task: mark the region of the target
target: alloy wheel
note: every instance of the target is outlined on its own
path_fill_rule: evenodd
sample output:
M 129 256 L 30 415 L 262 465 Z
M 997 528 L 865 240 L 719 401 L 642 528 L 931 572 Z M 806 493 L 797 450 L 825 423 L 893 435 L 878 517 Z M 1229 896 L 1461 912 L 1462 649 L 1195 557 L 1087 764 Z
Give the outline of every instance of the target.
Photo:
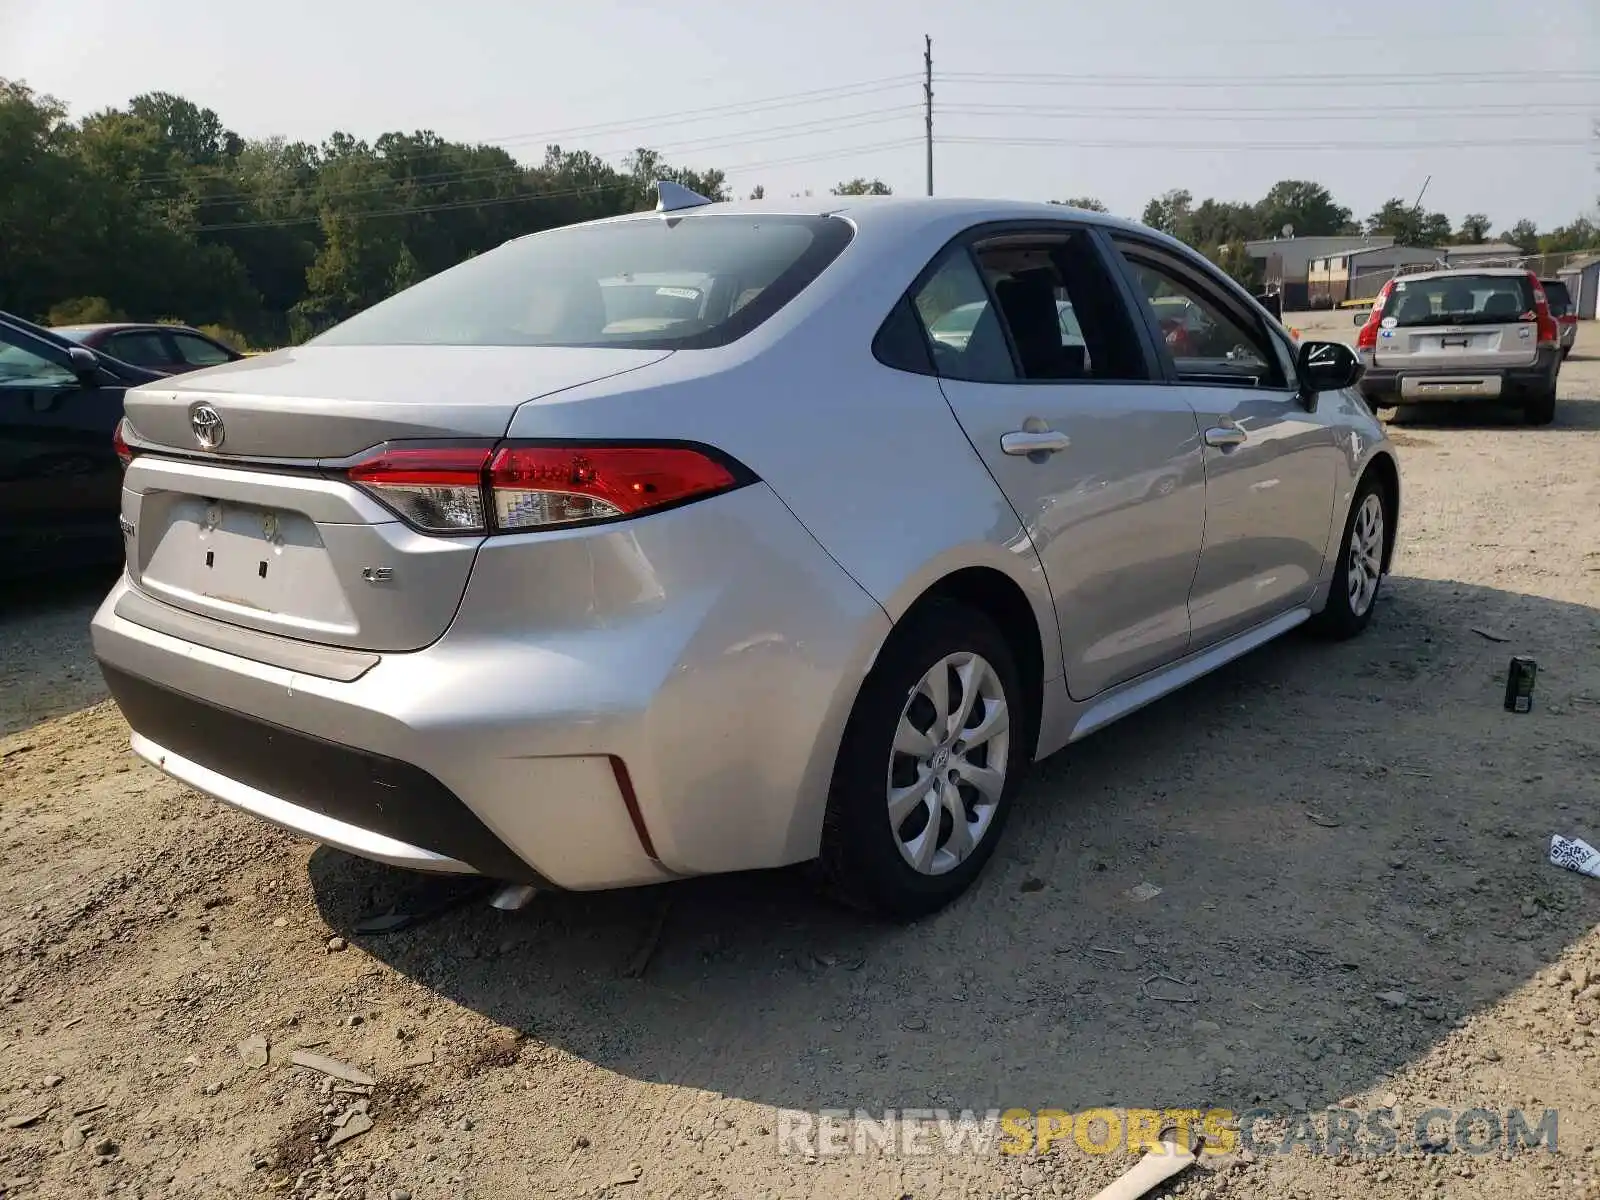
M 1010 716 L 1003 684 L 993 666 L 977 653 L 957 652 L 934 663 L 911 692 L 897 722 L 887 779 L 887 816 L 902 858 L 914 870 L 925 875 L 941 875 L 955 868 L 970 855 L 988 833 L 1004 790 L 1010 747 Z
M 1358 617 L 1364 615 L 1373 602 L 1380 582 L 1384 535 L 1384 517 L 1382 500 L 1375 492 L 1365 497 L 1353 523 L 1350 536 L 1348 560 L 1348 594 L 1351 613 Z

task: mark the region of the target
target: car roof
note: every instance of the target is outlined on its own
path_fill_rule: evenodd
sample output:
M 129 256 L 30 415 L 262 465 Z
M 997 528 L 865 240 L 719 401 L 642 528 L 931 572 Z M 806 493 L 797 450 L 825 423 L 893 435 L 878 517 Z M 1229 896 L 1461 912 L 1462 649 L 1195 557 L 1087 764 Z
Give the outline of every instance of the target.
M 832 196 L 724 201 L 664 213 L 651 211 L 601 218 L 588 224 L 618 223 L 654 219 L 690 219 L 713 216 L 845 216 L 863 230 L 892 234 L 907 233 L 927 224 L 958 215 L 973 224 L 1046 218 L 1059 221 L 1064 215 L 1085 223 L 1132 231 L 1166 240 L 1165 235 L 1134 222 L 1104 214 L 1051 203 L 985 198 L 889 196 Z
M 154 322 L 145 323 L 137 322 L 109 322 L 105 323 L 72 324 L 52 327 L 58 330 L 69 330 L 82 333 L 99 332 L 114 332 L 158 330 L 177 330 L 196 333 L 200 332 L 187 325 L 178 325 Z
M 1406 282 L 1455 277 L 1483 277 L 1526 278 L 1529 272 L 1522 268 L 1496 267 L 1484 267 L 1480 268 L 1463 266 L 1455 268 L 1421 272 L 1413 272 L 1395 277 L 1396 282 Z

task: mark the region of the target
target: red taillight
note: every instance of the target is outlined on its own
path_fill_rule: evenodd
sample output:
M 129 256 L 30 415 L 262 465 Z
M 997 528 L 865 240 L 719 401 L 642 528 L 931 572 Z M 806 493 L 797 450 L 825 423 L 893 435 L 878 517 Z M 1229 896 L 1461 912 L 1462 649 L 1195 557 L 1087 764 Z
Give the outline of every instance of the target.
M 1535 306 L 1534 314 L 1537 324 L 1537 339 L 1541 346 L 1559 346 L 1560 333 L 1558 323 L 1551 313 L 1546 294 L 1537 277 L 1530 272 L 1528 276 L 1533 294 Z
M 725 490 L 737 484 L 731 469 L 694 448 L 670 447 L 532 445 L 503 447 L 495 456 L 489 470 L 496 528 L 505 531 L 622 518 Z
M 348 477 L 417 528 L 430 533 L 481 534 L 488 532 L 518 532 L 627 518 L 728 490 L 742 482 L 740 469 L 703 450 L 683 445 L 610 445 L 542 443 L 505 445 L 497 450 L 483 446 L 434 448 L 389 446 L 349 468 Z
M 125 436 L 126 416 L 118 421 L 113 433 L 113 448 L 124 469 L 129 465 L 133 456 L 133 452 L 128 443 Z
M 1357 343 L 1357 350 L 1375 350 L 1382 311 L 1394 285 L 1393 280 L 1386 282 L 1374 300 L 1367 322 L 1363 325 L 1358 334 Z

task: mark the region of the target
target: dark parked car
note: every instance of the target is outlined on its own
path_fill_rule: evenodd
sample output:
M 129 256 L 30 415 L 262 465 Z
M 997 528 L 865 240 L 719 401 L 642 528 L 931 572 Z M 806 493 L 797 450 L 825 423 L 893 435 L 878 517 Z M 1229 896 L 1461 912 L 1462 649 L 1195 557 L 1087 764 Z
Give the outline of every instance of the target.
M 113 437 L 122 416 L 126 388 L 162 378 L 163 374 L 113 359 L 33 324 L 0 312 L 0 577 L 13 577 L 63 568 L 115 563 L 124 554 L 120 518 L 121 468 Z
M 192 328 L 177 325 L 117 323 L 64 326 L 55 327 L 52 331 L 62 337 L 127 363 L 166 375 L 180 374 L 244 358 L 240 352 Z

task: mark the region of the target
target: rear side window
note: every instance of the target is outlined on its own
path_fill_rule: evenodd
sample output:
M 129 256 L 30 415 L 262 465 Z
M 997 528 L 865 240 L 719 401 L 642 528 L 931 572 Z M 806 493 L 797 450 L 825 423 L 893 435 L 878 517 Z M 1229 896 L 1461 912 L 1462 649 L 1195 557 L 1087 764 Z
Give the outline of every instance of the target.
M 153 331 L 143 331 L 116 334 L 107 339 L 104 349 L 111 356 L 133 365 L 160 370 L 171 366 L 171 360 L 160 333 Z
M 1534 301 L 1531 283 L 1524 275 L 1481 275 L 1461 274 L 1422 279 L 1397 279 L 1383 312 L 1384 323 L 1404 328 L 1434 325 L 1453 325 L 1515 323 L 1526 314 L 1532 319 Z
M 201 367 L 216 365 L 230 361 L 232 357 L 224 349 L 202 338 L 186 334 L 174 333 L 170 335 L 181 360 L 190 365 Z
M 313 339 L 323 345 L 490 345 L 694 349 L 726 344 L 755 328 L 808 286 L 852 239 L 852 225 L 835 217 L 706 215 L 667 219 L 653 217 L 555 229 L 511 242 L 432 277 L 380 303 Z
M 1541 286 L 1546 295 L 1548 305 L 1552 316 L 1559 317 L 1567 315 L 1571 312 L 1571 301 L 1570 294 L 1564 282 L 1553 280 L 1541 282 Z
M 1135 328 L 1096 249 L 1082 232 L 1003 234 L 978 242 L 970 252 L 963 247 L 952 248 L 914 298 L 939 375 L 980 382 L 1079 382 L 1148 380 L 1148 366 Z

